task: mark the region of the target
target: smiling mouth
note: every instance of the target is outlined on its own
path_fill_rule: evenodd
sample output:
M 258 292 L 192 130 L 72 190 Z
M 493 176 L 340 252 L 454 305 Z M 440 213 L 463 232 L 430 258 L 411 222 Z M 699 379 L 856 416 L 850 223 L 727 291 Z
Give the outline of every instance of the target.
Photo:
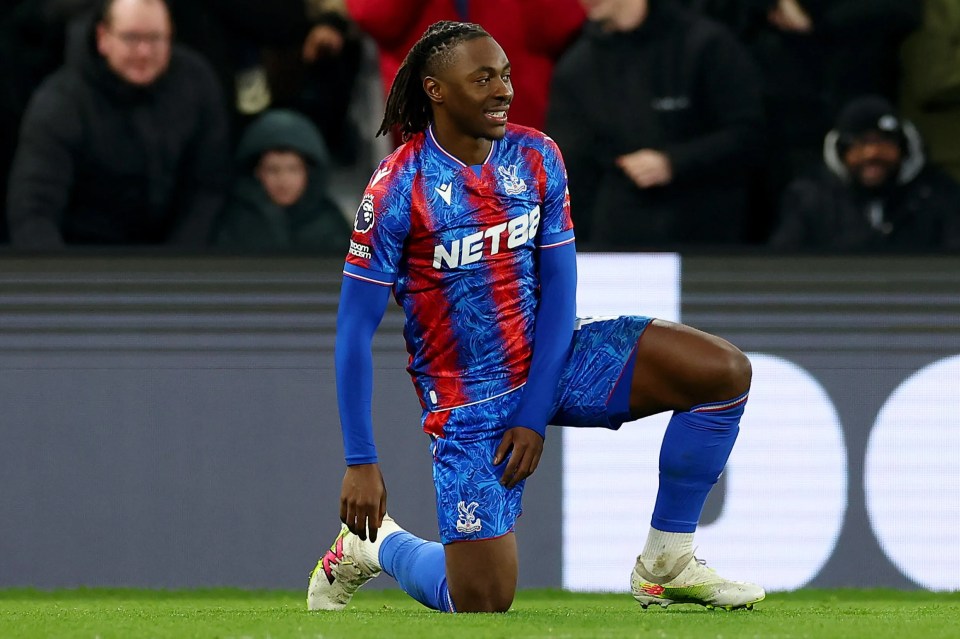
M 497 124 L 506 124 L 508 117 L 507 119 L 508 109 L 501 109 L 499 110 L 493 110 L 485 112 L 485 117 L 490 120 Z

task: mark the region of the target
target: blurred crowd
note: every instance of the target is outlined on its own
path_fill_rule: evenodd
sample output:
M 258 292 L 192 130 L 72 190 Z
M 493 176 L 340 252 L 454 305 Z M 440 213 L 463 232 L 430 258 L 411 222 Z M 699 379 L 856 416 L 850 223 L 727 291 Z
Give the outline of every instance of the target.
M 357 200 L 377 161 L 401 139 L 374 139 L 385 96 L 405 54 L 433 21 L 448 19 L 477 22 L 493 35 L 511 58 L 515 95 L 510 121 L 543 130 L 558 142 L 567 165 L 578 246 L 590 250 L 674 250 L 752 247 L 813 252 L 951 252 L 960 247 L 960 2 L 953 0 L 271 0 L 6 0 L 0 7 L 0 238 L 5 251 L 48 252 L 74 246 L 159 247 L 179 251 L 344 255 Z

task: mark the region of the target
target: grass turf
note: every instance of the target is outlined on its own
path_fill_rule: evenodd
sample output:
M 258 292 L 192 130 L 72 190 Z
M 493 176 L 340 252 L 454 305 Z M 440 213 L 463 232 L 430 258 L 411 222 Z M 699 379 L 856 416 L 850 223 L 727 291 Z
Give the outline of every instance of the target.
M 32 638 L 127 639 L 131 638 L 316 639 L 410 638 L 415 639 L 555 638 L 732 639 L 839 639 L 907 637 L 955 639 L 960 636 L 960 592 L 948 593 L 880 590 L 808 590 L 771 594 L 752 611 L 711 611 L 687 605 L 643 610 L 627 595 L 573 593 L 551 590 L 521 590 L 510 613 L 498 615 L 446 615 L 428 611 L 397 590 L 360 591 L 347 611 L 312 613 L 305 610 L 304 592 L 255 592 L 235 590 L 166 591 L 87 589 L 46 592 L 19 589 L 0 591 L 0 635 L 3 639 Z

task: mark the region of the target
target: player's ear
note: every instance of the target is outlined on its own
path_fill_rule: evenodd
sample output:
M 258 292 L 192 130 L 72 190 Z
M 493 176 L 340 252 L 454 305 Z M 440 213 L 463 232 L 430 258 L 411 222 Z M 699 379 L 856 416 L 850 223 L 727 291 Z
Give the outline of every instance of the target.
M 443 96 L 442 85 L 437 79 L 427 75 L 423 80 L 423 88 L 431 101 L 438 104 L 443 102 Z

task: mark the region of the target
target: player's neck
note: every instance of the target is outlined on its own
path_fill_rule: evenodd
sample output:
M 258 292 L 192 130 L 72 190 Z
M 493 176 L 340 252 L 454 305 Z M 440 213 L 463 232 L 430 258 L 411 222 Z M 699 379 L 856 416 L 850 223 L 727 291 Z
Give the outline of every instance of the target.
M 489 155 L 492 143 L 490 139 L 478 138 L 461 133 L 450 127 L 439 126 L 434 122 L 433 128 L 434 136 L 438 144 L 447 152 L 468 166 L 483 164 Z

